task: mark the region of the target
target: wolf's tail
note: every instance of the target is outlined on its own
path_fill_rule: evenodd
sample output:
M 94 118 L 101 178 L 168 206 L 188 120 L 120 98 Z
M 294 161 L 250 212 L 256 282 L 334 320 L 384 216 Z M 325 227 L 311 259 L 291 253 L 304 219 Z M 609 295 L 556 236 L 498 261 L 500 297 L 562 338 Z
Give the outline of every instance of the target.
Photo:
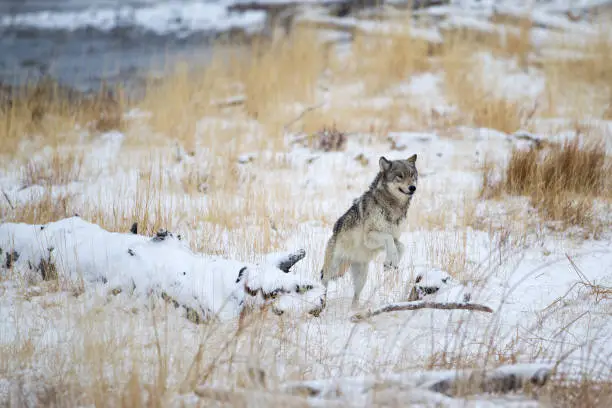
M 322 283 L 326 288 L 329 281 L 343 276 L 349 266 L 349 262 L 341 262 L 338 258 L 338 254 L 336 254 L 336 240 L 334 235 L 329 240 L 326 248 L 324 262 L 323 267 L 320 274 Z
M 321 280 L 326 288 L 328 282 L 330 278 L 330 269 L 334 252 L 335 242 L 335 237 L 333 236 L 329 238 L 326 246 L 323 266 L 320 273 Z

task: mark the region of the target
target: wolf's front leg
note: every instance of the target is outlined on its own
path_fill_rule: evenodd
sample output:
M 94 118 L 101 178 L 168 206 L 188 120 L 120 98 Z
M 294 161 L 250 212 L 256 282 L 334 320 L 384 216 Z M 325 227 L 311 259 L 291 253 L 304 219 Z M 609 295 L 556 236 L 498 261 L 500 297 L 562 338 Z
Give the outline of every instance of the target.
M 396 247 L 398 252 L 398 257 L 400 261 L 402 259 L 405 252 L 405 246 L 399 240 L 394 238 L 394 243 Z
M 365 245 L 370 249 L 379 249 L 384 248 L 386 252 L 386 256 L 384 264 L 384 268 L 397 268 L 399 263 L 400 255 L 395 243 L 395 239 L 391 234 L 377 231 L 370 231 L 366 236 Z

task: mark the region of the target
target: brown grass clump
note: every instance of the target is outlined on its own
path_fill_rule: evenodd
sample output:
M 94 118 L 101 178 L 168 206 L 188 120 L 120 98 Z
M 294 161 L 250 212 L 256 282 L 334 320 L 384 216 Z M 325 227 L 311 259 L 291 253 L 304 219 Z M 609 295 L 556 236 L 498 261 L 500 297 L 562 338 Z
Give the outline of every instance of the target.
M 474 88 L 471 98 L 466 101 L 464 106 L 471 105 L 473 109 L 471 115 L 471 121 L 475 126 L 496 129 L 508 133 L 514 132 L 521 127 L 523 115 L 519 104 L 503 97 L 496 96 L 491 93 L 479 88 Z
M 593 223 L 592 215 L 593 200 L 598 197 L 609 197 L 608 177 L 610 168 L 604 142 L 583 142 L 582 138 L 578 137 L 559 145 L 554 145 L 549 149 L 539 149 L 532 147 L 528 150 L 513 150 L 511 157 L 500 181 L 491 183 L 490 174 L 493 166 L 487 166 L 480 196 L 487 197 L 498 196 L 502 193 L 529 196 L 534 206 L 538 208 L 546 218 L 563 222 L 565 226 L 576 225 L 586 227 Z
M 346 133 L 338 130 L 335 124 L 330 127 L 324 126 L 321 130 L 317 132 L 313 135 L 315 146 L 318 150 L 321 150 L 326 152 L 335 151 L 340 151 L 344 150 L 347 141 L 347 137 Z

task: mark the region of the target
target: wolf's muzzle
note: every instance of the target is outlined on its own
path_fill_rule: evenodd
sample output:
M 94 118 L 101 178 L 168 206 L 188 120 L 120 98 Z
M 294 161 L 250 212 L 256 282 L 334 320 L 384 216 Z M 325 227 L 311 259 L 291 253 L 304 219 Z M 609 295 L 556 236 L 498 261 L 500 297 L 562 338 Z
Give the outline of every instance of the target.
M 413 195 L 416 190 L 416 187 L 413 185 L 412 185 L 408 187 L 408 191 L 406 191 L 402 188 L 400 186 L 399 190 L 403 193 L 407 195 Z

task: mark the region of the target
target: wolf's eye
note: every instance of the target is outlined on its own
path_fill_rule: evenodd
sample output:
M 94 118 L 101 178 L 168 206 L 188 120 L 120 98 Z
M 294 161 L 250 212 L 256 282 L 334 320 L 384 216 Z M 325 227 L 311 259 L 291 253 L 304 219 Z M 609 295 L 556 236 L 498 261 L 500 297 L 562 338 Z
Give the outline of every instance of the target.
M 395 179 L 397 181 L 402 181 L 404 177 L 402 174 L 400 174 L 396 176 Z

